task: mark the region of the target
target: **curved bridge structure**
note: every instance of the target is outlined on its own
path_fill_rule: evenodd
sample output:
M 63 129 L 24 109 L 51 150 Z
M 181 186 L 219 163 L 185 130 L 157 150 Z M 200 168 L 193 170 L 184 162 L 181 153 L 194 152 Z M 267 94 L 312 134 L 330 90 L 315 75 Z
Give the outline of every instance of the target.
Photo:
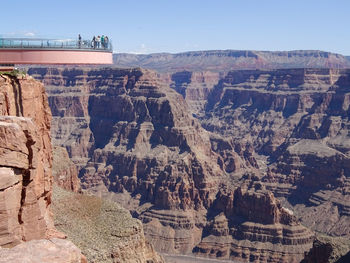
M 0 65 L 29 64 L 113 64 L 112 53 L 113 49 L 110 40 L 104 43 L 87 40 L 74 40 L 68 39 L 64 40 L 58 39 L 43 39 L 21 38 L 0 38 Z

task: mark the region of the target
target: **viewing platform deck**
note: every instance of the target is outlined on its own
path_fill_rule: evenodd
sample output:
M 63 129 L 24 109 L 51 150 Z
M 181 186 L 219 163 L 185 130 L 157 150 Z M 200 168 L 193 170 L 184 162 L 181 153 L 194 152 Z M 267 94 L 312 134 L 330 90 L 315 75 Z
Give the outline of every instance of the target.
M 112 64 L 113 62 L 112 56 L 113 48 L 110 40 L 104 43 L 98 42 L 94 42 L 90 40 L 80 40 L 64 39 L 66 40 L 58 39 L 44 39 L 22 38 L 0 38 L 0 65 L 29 64 L 108 64 Z

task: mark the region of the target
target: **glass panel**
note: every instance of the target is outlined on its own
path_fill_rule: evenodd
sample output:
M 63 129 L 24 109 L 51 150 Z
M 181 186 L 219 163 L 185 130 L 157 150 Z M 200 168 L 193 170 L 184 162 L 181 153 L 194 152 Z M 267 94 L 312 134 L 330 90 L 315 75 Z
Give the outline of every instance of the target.
M 103 41 L 99 40 L 100 41 L 94 40 L 90 40 L 58 39 L 48 39 L 14 38 L 0 38 L 0 48 L 15 49 L 21 48 L 30 49 L 70 49 L 93 50 L 113 52 L 111 51 L 113 50 L 111 40 L 108 39 Z

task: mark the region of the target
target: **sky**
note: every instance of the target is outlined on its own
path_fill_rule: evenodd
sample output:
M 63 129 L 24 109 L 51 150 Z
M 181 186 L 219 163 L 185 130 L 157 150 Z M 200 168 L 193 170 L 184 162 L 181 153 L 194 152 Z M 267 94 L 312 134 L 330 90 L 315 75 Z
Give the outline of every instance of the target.
M 122 0 L 84 0 L 59 0 L 55 1 L 45 0 L 18 0 L 14 1 L 2 0 L 0 20 L 2 25 L 0 29 L 0 37 L 16 37 L 57 38 L 61 39 L 76 38 L 80 32 L 84 39 L 90 39 L 95 35 L 107 35 L 112 41 L 115 53 L 150 53 L 167 52 L 174 53 L 198 50 L 221 50 L 225 49 L 244 50 L 319 50 L 328 51 L 350 56 L 350 0 Z

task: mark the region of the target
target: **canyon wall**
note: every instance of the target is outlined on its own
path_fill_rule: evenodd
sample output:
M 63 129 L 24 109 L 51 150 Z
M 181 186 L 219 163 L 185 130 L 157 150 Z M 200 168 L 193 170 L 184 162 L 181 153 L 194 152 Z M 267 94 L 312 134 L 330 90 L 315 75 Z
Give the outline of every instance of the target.
M 261 179 L 266 187 L 282 200 L 302 218 L 302 222 L 313 229 L 333 235 L 350 235 L 349 228 L 349 187 L 350 177 L 348 168 L 350 163 L 348 127 L 350 74 L 350 70 L 324 69 L 287 69 L 277 70 L 232 71 L 216 85 L 209 97 L 205 111 L 205 116 L 201 117 L 201 124 L 208 130 L 236 140 L 246 140 L 253 146 L 261 173 Z
M 55 146 L 52 152 L 50 135 L 51 119 L 51 113 L 43 84 L 24 74 L 14 74 L 0 74 L 0 182 L 1 186 L 0 197 L 1 209 L 0 262 L 22 262 L 87 263 L 87 259 L 81 253 L 81 249 L 88 257 L 89 262 L 163 262 L 150 244 L 145 241 L 142 225 L 138 220 L 132 219 L 128 211 L 113 204 L 103 202 L 99 199 L 71 193 L 80 191 L 80 181 L 77 175 L 77 169 L 70 159 L 65 148 Z M 91 233 L 94 224 L 82 224 L 81 211 L 88 211 L 83 217 L 88 223 L 98 221 L 99 228 Z M 98 254 L 104 256 L 95 258 L 91 255 L 91 251 L 95 251 L 98 245 L 102 246 Z M 56 186 L 54 198 L 52 188 L 53 181 L 60 187 L 67 189 L 72 192 L 66 192 Z M 65 234 L 57 231 L 55 227 L 68 233 L 68 238 L 77 244 L 79 248 L 65 238 Z M 89 234 L 84 241 L 90 245 L 87 250 L 84 242 L 79 238 L 82 233 Z M 103 243 L 108 245 L 112 249 L 103 249 Z M 52 210 L 56 213 L 55 226 Z M 68 219 L 70 220 L 67 228 L 64 227 Z M 116 228 L 116 218 L 120 221 Z M 109 233 L 100 234 L 107 229 Z
M 81 192 L 81 183 L 78 177 L 78 170 L 75 164 L 70 159 L 66 148 L 57 146 L 53 146 L 53 162 L 52 167 L 53 181 L 60 187 L 67 190 L 74 192 Z
M 35 239 L 46 238 L 54 228 L 52 216 L 50 209 L 51 199 L 52 177 L 51 173 L 52 159 L 50 135 L 51 115 L 43 85 L 31 78 L 0 75 L 0 146 L 1 194 L 1 209 L 2 221 L 0 246 L 11 247 L 25 241 Z
M 171 253 L 191 253 L 194 248 L 198 255 L 248 261 L 252 257 L 259 262 L 297 262 L 312 245 L 313 234 L 287 213 L 265 186 L 255 186 L 257 180 L 264 175 L 256 158 L 254 141 L 218 133 L 213 133 L 202 128 L 200 122 L 192 116 L 191 109 L 197 109 L 203 117 L 206 109 L 204 101 L 219 88 L 220 81 L 216 73 L 165 75 L 160 76 L 155 72 L 139 69 L 59 69 L 35 68 L 28 72 L 46 84 L 53 116 L 52 134 L 54 143 L 66 148 L 73 162 L 78 166 L 82 183 L 82 187 L 102 197 L 114 200 L 131 210 L 134 216 L 142 221 L 147 239 L 160 251 Z M 168 86 L 173 87 L 196 104 L 196 98 L 200 99 L 199 107 L 189 108 L 183 97 Z M 252 243 L 257 241 L 257 235 L 262 248 L 257 253 Z M 255 212 L 259 220 L 255 220 L 248 215 Z M 223 250 L 219 251 L 215 248 L 221 241 Z M 208 127 L 210 120 L 200 120 Z M 189 86 L 192 81 L 199 84 Z M 244 202 L 245 208 L 239 205 Z M 255 188 L 260 192 L 254 193 Z
M 51 172 L 52 162 L 52 154 L 50 134 L 51 114 L 46 94 L 43 85 L 27 75 L 16 72 L 0 74 L 0 183 L 1 187 L 0 196 L 1 223 L 0 240 L 0 262 L 48 262 L 87 263 L 86 259 L 78 248 L 68 240 L 60 239 L 65 236 L 55 229 L 51 210 L 52 194 L 52 176 Z
M 197 72 L 207 71 L 216 72 L 227 72 L 231 70 L 252 69 L 311 68 L 345 68 L 350 67 L 350 62 L 348 58 L 342 55 L 329 52 L 314 50 L 277 51 L 231 50 L 210 50 L 206 51 L 195 51 L 172 54 L 168 53 L 140 54 L 113 54 L 114 64 L 119 67 L 140 67 L 155 70 L 162 73 L 167 72 L 175 73 L 184 71 Z

